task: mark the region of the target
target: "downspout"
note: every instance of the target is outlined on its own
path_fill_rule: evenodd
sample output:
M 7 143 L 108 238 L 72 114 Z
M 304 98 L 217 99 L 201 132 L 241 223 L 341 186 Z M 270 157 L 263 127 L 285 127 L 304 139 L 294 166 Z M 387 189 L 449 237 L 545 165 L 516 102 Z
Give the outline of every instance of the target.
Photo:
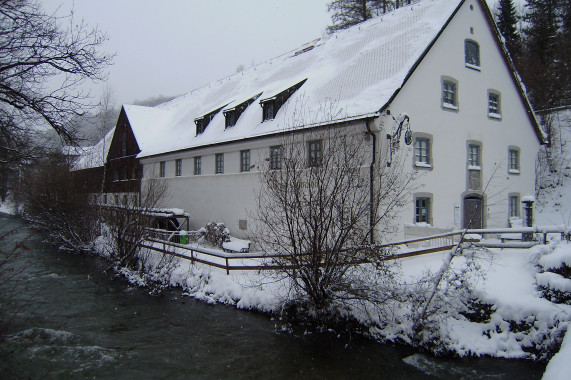
M 371 119 L 367 119 L 366 122 L 367 133 L 372 137 L 372 155 L 371 162 L 369 168 L 370 192 L 369 197 L 370 195 L 369 203 L 370 213 L 369 218 L 370 244 L 375 244 L 374 227 L 375 223 L 374 218 L 375 213 L 374 206 L 374 175 L 376 159 L 376 134 L 372 130 L 370 126 Z

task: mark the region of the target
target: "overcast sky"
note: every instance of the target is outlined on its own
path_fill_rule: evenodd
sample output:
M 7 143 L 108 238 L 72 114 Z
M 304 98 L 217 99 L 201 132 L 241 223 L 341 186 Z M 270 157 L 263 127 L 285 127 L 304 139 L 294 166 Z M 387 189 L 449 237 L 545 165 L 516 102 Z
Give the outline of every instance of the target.
M 116 104 L 127 104 L 150 97 L 180 95 L 213 81 L 233 74 L 239 65 L 249 66 L 277 56 L 321 36 L 327 25 L 331 23 L 327 8 L 327 0 L 90 0 L 40 0 L 47 13 L 69 14 L 73 8 L 75 20 L 82 19 L 90 25 L 105 31 L 109 38 L 104 49 L 117 54 L 110 71 L 109 84 L 113 90 Z M 102 85 L 92 92 L 97 95 L 102 92 Z
M 106 32 L 109 38 L 104 47 L 106 51 L 117 53 L 114 63 L 110 70 L 109 85 L 114 92 L 116 104 L 128 104 L 151 97 L 180 95 L 234 73 L 239 65 L 248 66 L 259 63 L 296 48 L 304 43 L 320 37 L 331 22 L 326 6 L 332 0 L 40 0 L 47 13 L 66 15 L 73 10 L 75 19 L 81 20 Z M 100 85 L 91 92 L 97 96 L 101 95 L 104 86 Z M 498 0 L 487 0 L 493 8 Z M 526 0 L 515 0 L 518 5 Z

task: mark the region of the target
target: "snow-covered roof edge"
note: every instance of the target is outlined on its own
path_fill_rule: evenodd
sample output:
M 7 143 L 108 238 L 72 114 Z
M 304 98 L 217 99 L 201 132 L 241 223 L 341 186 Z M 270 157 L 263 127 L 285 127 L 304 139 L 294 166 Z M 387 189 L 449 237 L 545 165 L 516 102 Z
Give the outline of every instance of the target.
M 267 133 L 248 136 L 240 139 L 231 139 L 223 141 L 219 141 L 208 144 L 184 148 L 171 151 L 141 156 L 139 155 L 136 157 L 143 159 L 161 156 L 168 154 L 172 154 L 196 150 L 210 147 L 230 144 L 238 142 L 243 142 L 253 140 L 260 138 L 267 138 L 284 135 L 296 131 L 303 130 L 305 131 L 326 126 L 332 126 L 356 121 L 376 118 L 380 116 L 380 111 L 366 114 L 353 116 L 327 121 L 309 124 L 305 125 L 301 128 L 297 126 L 294 126 L 276 131 L 271 131 Z
M 478 0 L 479 3 L 484 12 L 485 16 L 493 35 L 497 45 L 500 50 L 506 64 L 508 65 L 510 73 L 519 91 L 518 91 L 521 99 L 525 106 L 527 115 L 534 128 L 534 130 L 538 139 L 542 145 L 550 144 L 549 137 L 541 127 L 537 119 L 526 92 L 525 87 L 519 75 L 503 41 L 503 38 L 495 20 L 487 3 L 485 0 Z M 462 0 L 463 3 L 466 0 Z
M 549 140 L 547 135 L 540 126 L 527 95 L 524 85 L 506 48 L 501 35 L 494 18 L 485 0 L 478 0 L 491 30 L 495 41 L 499 48 L 506 64 L 508 65 L 510 73 L 519 91 L 518 92 L 523 103 L 526 109 L 526 112 L 536 135 L 541 144 L 549 144 Z M 412 66 L 399 88 L 398 87 L 388 101 L 377 112 L 381 113 L 387 109 L 419 65 L 460 9 L 464 4 L 466 0 L 461 0 L 456 8 L 444 24 L 441 29 Z
M 411 67 L 399 88 L 397 88 L 393 94 L 385 104 L 380 108 L 378 112 L 381 113 L 386 110 L 393 101 L 417 68 L 434 45 L 451 21 L 455 16 L 463 4 L 464 4 L 465 0 L 461 0 L 458 5 L 443 25 L 441 29 L 427 46 L 417 60 Z

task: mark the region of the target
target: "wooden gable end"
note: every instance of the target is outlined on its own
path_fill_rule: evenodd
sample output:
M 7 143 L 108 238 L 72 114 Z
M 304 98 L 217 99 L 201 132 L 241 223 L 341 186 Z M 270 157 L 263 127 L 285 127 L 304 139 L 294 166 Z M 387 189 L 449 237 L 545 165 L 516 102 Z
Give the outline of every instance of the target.
M 136 156 L 141 151 L 138 144 L 124 109 L 122 109 L 119 116 L 107 157 L 107 163 L 111 160 L 131 156 Z
M 136 138 L 123 107 L 120 113 L 116 126 L 107 157 L 105 175 L 105 190 L 108 192 L 140 192 L 140 182 L 142 175 L 142 166 L 136 156 L 141 150 L 137 142 Z

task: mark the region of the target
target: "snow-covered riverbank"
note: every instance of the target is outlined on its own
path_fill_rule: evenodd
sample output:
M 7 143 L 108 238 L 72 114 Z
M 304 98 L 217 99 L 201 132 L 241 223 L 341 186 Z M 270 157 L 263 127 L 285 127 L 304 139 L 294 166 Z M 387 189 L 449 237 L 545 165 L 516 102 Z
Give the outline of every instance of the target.
M 439 353 L 452 353 L 462 356 L 473 355 L 512 358 L 545 359 L 557 351 L 556 342 L 561 340 L 571 320 L 571 305 L 553 303 L 543 297 L 538 284 L 560 288 L 571 281 L 545 270 L 563 263 L 571 263 L 571 244 L 563 241 L 527 249 L 512 249 L 466 250 L 462 256 L 455 258 L 427 324 L 427 331 L 420 343 L 415 329 L 415 296 L 440 268 L 448 253 L 434 253 L 400 260 L 391 269 L 397 275 L 396 290 L 404 297 L 387 303 L 381 310 L 359 302 L 345 305 L 344 313 L 368 327 L 370 335 L 381 341 L 396 341 L 425 347 Z M 153 282 L 183 288 L 186 295 L 210 303 L 218 302 L 242 308 L 277 314 L 288 298 L 288 279 L 280 277 L 274 272 L 254 271 L 232 272 L 229 276 L 222 270 L 153 252 L 142 252 L 146 258 L 145 275 L 122 270 L 123 274 L 132 282 L 141 285 Z M 463 306 L 468 300 L 466 294 L 472 301 L 469 313 Z M 453 286 L 471 288 L 471 292 L 463 293 Z

